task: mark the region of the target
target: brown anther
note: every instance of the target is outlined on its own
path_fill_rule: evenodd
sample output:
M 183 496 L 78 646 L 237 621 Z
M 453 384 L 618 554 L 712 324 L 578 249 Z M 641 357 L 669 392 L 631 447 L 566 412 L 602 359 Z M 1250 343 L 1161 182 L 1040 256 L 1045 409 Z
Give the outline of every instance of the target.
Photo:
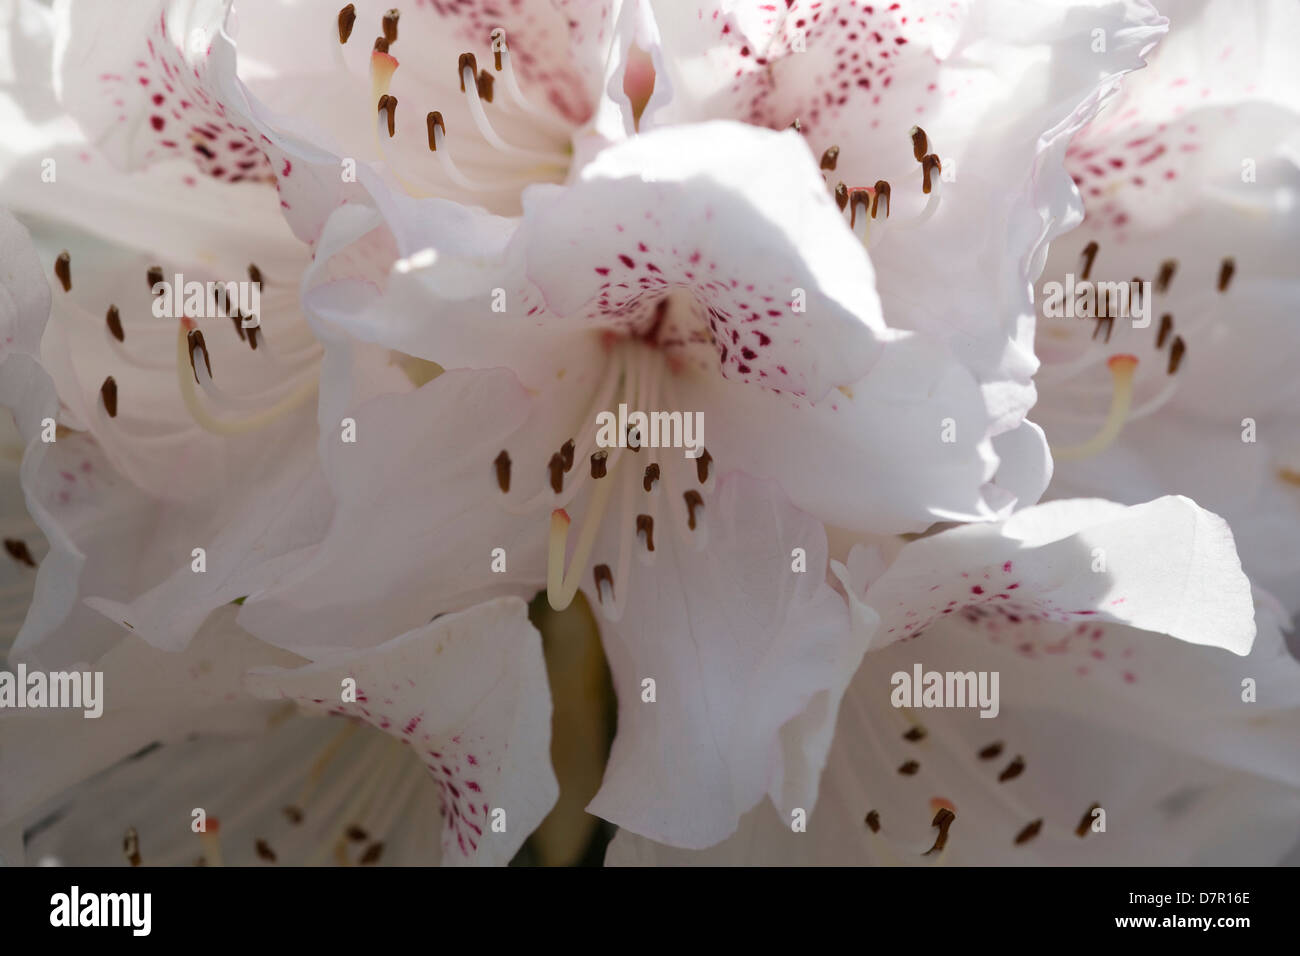
M 1162 315 L 1156 339 L 1155 347 L 1158 349 L 1162 348 L 1169 335 L 1172 330 L 1173 322 L 1171 313 Z
M 697 477 L 700 484 L 704 484 L 708 481 L 710 472 L 710 466 L 713 460 L 711 455 L 705 447 L 700 456 L 696 459 Z
M 191 329 L 187 336 L 187 340 L 189 356 L 196 383 L 199 381 L 195 359 L 196 350 L 201 352 L 209 379 L 212 375 L 210 363 L 203 335 L 200 329 Z
M 1172 375 L 1178 371 L 1186 350 L 1185 343 L 1181 336 L 1176 335 L 1172 342 L 1170 354 L 1168 362 L 1167 374 Z
M 150 291 L 153 292 L 157 284 L 164 281 L 162 268 L 158 266 L 152 266 L 147 271 L 147 280 Z
M 1226 291 L 1235 272 L 1235 260 L 1230 257 L 1223 259 L 1221 264 L 1217 282 L 1217 291 L 1221 293 Z
M 502 450 L 493 462 L 498 486 L 503 493 L 507 493 L 510 487 L 511 467 L 511 458 L 506 450 Z
M 908 760 L 898 767 L 898 773 L 902 775 L 909 776 L 915 775 L 919 771 L 920 767 L 919 762 L 912 760 Z
M 266 840 L 260 838 L 255 841 L 255 849 L 256 853 L 259 858 L 268 862 L 274 863 L 277 859 L 276 855 Z
M 401 13 L 395 8 L 391 8 L 382 16 L 382 27 L 384 37 L 389 44 L 396 42 L 398 38 L 398 21 Z
M 479 72 L 476 79 L 476 88 L 481 99 L 488 103 L 493 103 L 494 85 L 494 76 L 485 69 Z
M 373 52 L 387 54 L 389 51 L 389 42 L 382 36 L 380 36 L 375 39 L 373 47 Z
M 388 134 L 391 139 L 395 135 L 395 113 L 397 106 L 397 98 L 389 94 L 384 94 L 379 98 L 378 105 L 378 112 L 386 115 Z
M 69 292 L 71 288 L 70 255 L 66 250 L 59 254 L 55 261 L 54 268 L 54 272 L 65 292 Z
M 864 821 L 867 827 L 874 833 L 878 833 L 881 827 L 879 811 L 871 810 L 866 815 Z
M 490 35 L 494 59 L 494 69 L 499 72 L 503 69 L 503 63 L 502 56 L 506 46 L 504 32 L 501 28 L 495 28 Z
M 5 549 L 9 556 L 19 563 L 31 567 L 37 566 L 24 540 L 17 539 L 5 538 L 3 542 Z
M 1004 769 L 1000 774 L 998 778 L 999 782 L 1006 782 L 1019 776 L 1025 770 L 1025 762 L 1022 756 L 1017 755 Z
M 593 569 L 596 592 L 598 600 L 604 601 L 603 593 L 601 587 L 602 583 L 608 583 L 609 589 L 610 599 L 614 599 L 614 583 L 611 569 L 605 564 L 598 564 Z
M 304 814 L 303 810 L 296 806 L 290 805 L 285 807 L 281 810 L 288 821 L 294 825 L 301 824 L 304 818 Z
M 830 146 L 823 154 L 820 161 L 820 169 L 832 171 L 836 169 L 839 153 L 839 146 Z
M 602 449 L 593 453 L 590 457 L 590 474 L 592 479 L 600 479 L 606 477 L 607 469 L 608 451 Z
M 626 433 L 626 446 L 635 453 L 639 453 L 643 445 L 643 439 L 639 427 L 629 424 Z M 635 443 L 633 439 L 635 435 Z
M 111 375 L 106 378 L 101 386 L 100 393 L 102 401 L 109 416 L 115 419 L 117 412 L 117 386 L 114 378 Z
M 849 199 L 849 190 L 845 183 L 840 182 L 836 185 L 834 194 L 835 200 L 838 207 L 841 212 L 847 207 Z
M 884 201 L 884 214 L 887 219 L 889 215 L 891 202 L 891 189 L 890 185 L 887 181 L 881 180 L 875 184 L 871 209 L 871 217 L 874 219 L 878 217 L 878 205 L 883 195 Z
M 644 514 L 638 514 L 636 518 L 636 531 L 639 537 L 644 532 L 647 551 L 652 552 L 655 550 L 653 537 L 653 526 L 654 524 L 652 516 Z
M 340 44 L 345 44 L 350 37 L 357 17 L 354 3 L 348 3 L 339 11 L 338 18 L 338 31 Z
M 106 321 L 108 329 L 113 338 L 120 342 L 124 342 L 124 331 L 121 323 L 119 311 L 115 305 L 110 305 L 106 314 Z
M 913 148 L 914 157 L 917 162 L 923 162 L 928 152 L 928 137 L 924 130 L 918 126 L 913 126 L 910 132 Z
M 646 467 L 643 477 L 643 488 L 647 493 L 652 491 L 655 485 L 660 480 L 660 467 L 658 463 L 652 463 Z
M 787 128 L 793 130 L 797 132 L 801 132 L 801 127 L 800 120 L 796 117 Z
M 903 738 L 910 742 L 917 742 L 925 738 L 927 734 L 924 728 L 918 725 L 910 728 L 903 734 Z
M 245 341 L 246 337 L 242 322 L 242 316 L 237 310 L 229 316 L 233 325 L 241 341 Z
M 345 835 L 348 840 L 354 842 L 361 842 L 368 839 L 368 835 L 365 829 L 355 823 L 348 826 L 345 831 Z
M 939 157 L 932 153 L 927 155 L 921 160 L 923 176 L 923 193 L 927 195 L 932 191 L 932 173 L 942 173 L 942 167 Z
M 258 343 L 258 336 L 261 335 L 259 326 L 254 325 L 247 328 L 247 340 L 251 350 L 256 351 Z M 205 351 L 205 361 L 206 359 L 206 349 Z
M 248 273 L 250 281 L 260 286 L 263 281 L 263 276 L 259 267 L 255 263 L 250 263 L 248 267 Z
M 1033 839 L 1040 833 L 1044 819 L 1040 818 L 1027 825 L 1019 832 L 1014 841 L 1015 845 L 1023 845 Z
M 1101 808 L 1100 803 L 1095 802 L 1090 805 L 1081 818 L 1078 825 L 1075 830 L 1076 837 L 1084 838 L 1090 830 L 1094 819 L 1093 815 L 1095 811 Z
M 1081 278 L 1084 280 L 1088 280 L 1096 257 L 1099 250 L 1099 245 L 1097 241 L 1093 240 L 1088 243 L 1082 251 L 1081 255 L 1082 259 Z
M 127 860 L 132 867 L 137 867 L 141 865 L 142 860 L 139 849 L 139 840 L 137 830 L 133 827 L 128 827 L 124 834 L 123 845 L 123 851 Z
M 557 494 L 561 493 L 563 489 L 563 476 L 566 470 L 564 466 L 564 460 L 563 455 L 558 452 L 553 454 L 548 463 L 550 485 L 553 491 Z
M 460 55 L 458 62 L 458 74 L 460 82 L 460 88 L 462 92 L 466 92 L 465 79 L 465 72 L 467 67 L 469 69 L 471 78 L 477 77 L 478 71 L 475 55 L 471 53 L 465 53 Z
M 1004 744 L 998 741 L 984 747 L 978 753 L 979 759 L 984 760 L 994 759 L 1002 753 Z
M 849 192 L 850 224 L 852 229 L 856 227 L 856 216 L 858 207 L 861 206 L 869 210 L 871 201 L 871 195 L 870 191 L 864 188 L 851 188 Z
M 1177 269 L 1177 261 L 1173 259 L 1169 259 L 1162 263 L 1156 280 L 1155 291 L 1163 293 L 1167 290 Z
M 439 111 L 433 111 L 427 114 L 426 121 L 429 147 L 431 151 L 437 151 L 435 130 L 441 131 L 444 136 L 446 132 L 445 125 L 442 115 Z
M 934 816 L 931 826 L 939 828 L 933 846 L 922 855 L 926 856 L 944 851 L 948 838 L 949 829 L 955 820 L 955 813 L 947 807 L 941 807 Z
M 562 457 L 564 470 L 566 473 L 571 470 L 574 462 L 575 448 L 575 444 L 573 439 L 568 439 L 559 451 Z
M 696 514 L 696 508 L 703 509 L 703 500 L 698 491 L 692 489 L 684 493 L 683 495 L 688 511 L 688 526 L 691 530 L 695 530 L 697 525 Z
M 369 846 L 359 859 L 359 864 L 364 865 L 372 865 L 378 862 L 382 855 L 385 845 L 383 842 L 375 842 Z

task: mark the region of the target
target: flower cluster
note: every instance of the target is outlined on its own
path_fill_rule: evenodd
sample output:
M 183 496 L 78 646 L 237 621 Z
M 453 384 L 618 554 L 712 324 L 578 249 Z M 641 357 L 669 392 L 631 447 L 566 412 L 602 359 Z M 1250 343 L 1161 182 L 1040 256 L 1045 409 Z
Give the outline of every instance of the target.
M 0 394 L 5 421 L 3 651 L 26 674 L 102 674 L 101 717 L 48 701 L 0 707 L 0 853 L 10 862 L 443 864 L 576 861 L 611 827 L 607 863 L 1273 863 L 1300 839 L 1300 669 L 1284 638 L 1300 608 L 1299 217 L 1300 81 L 1285 43 L 1300 24 L 1294 3 L 1216 0 L 941 0 L 513 0 L 509 3 L 178 0 L 0 0 Z

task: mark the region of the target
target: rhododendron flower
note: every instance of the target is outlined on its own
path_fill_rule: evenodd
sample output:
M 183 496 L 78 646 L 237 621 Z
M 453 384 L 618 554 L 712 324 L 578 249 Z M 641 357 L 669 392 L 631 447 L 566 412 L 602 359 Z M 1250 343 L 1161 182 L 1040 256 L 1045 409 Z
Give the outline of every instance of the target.
M 1061 500 L 1022 511 L 1003 524 L 955 528 L 909 544 L 857 545 L 838 572 L 872 647 L 845 698 L 816 809 L 802 832 L 764 807 L 751 812 L 733 837 L 713 849 L 693 852 L 665 847 L 624 830 L 607 853 L 610 864 L 816 864 L 937 865 L 1275 863 L 1299 836 L 1300 667 L 1289 654 L 1267 602 L 1252 616 L 1250 592 L 1224 521 L 1176 497 L 1131 507 L 1093 500 Z M 969 703 L 944 706 L 895 693 L 901 679 L 919 672 L 955 676 L 1000 675 L 995 719 Z M 1098 552 L 1110 560 L 1104 572 L 1095 572 Z M 1242 693 L 1248 682 L 1259 698 Z

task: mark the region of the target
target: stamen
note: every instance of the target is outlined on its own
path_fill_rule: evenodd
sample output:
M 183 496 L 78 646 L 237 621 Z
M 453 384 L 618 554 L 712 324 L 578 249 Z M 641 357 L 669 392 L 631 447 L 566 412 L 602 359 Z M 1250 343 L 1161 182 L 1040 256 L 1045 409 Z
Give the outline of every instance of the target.
M 1012 761 L 1001 773 L 998 778 L 999 782 L 1006 782 L 1019 776 L 1025 770 L 1025 762 L 1023 756 L 1017 755 Z
M 930 195 L 932 188 L 932 173 L 942 173 L 940 158 L 935 154 L 928 154 L 921 161 L 923 177 L 923 194 Z
M 574 463 L 575 447 L 574 439 L 570 439 L 565 442 L 560 451 L 563 463 L 563 469 L 565 473 L 570 471 Z
M 163 271 L 161 267 L 157 266 L 152 266 L 147 271 L 147 279 L 149 291 L 153 292 L 157 284 L 163 282 Z
M 340 45 L 346 44 L 351 34 L 357 18 L 355 7 L 354 3 L 347 3 L 340 11 L 338 15 L 338 32 Z
M 699 484 L 704 485 L 709 481 L 710 475 L 710 465 L 713 459 L 706 447 L 696 461 L 697 477 Z
M 1235 260 L 1229 257 L 1222 260 L 1217 283 L 1217 291 L 1221 293 L 1226 292 L 1227 289 L 1235 272 Z
M 1164 293 L 1168 288 L 1177 268 L 1177 260 L 1171 259 L 1163 262 L 1158 273 L 1155 290 L 1160 293 Z
M 211 378 L 211 367 L 203 335 L 199 329 L 193 329 L 188 332 L 187 339 L 187 344 L 189 359 L 196 383 L 199 383 L 198 369 L 195 359 L 196 350 L 201 353 L 208 377 Z
M 1164 314 L 1161 318 L 1155 345 L 1156 349 L 1161 349 L 1173 328 L 1172 314 Z
M 1043 819 L 1039 818 L 1024 827 L 1015 838 L 1015 845 L 1022 845 L 1034 839 L 1040 833 L 1043 823 Z
M 389 10 L 383 15 L 382 22 L 383 35 L 388 44 L 396 43 L 398 37 L 398 21 L 401 13 L 395 8 Z
M 1081 258 L 1082 265 L 1080 271 L 1082 280 L 1088 280 L 1096 257 L 1099 250 L 1099 245 L 1097 241 L 1093 240 L 1088 243 L 1082 251 Z
M 826 171 L 835 171 L 840 150 L 838 146 L 832 146 L 823 153 L 820 162 L 820 169 Z
M 1171 348 L 1167 370 L 1167 374 L 1172 375 L 1176 373 L 1180 365 L 1186 350 L 1185 342 L 1181 336 L 1175 336 Z
M 593 453 L 590 457 L 590 474 L 592 479 L 601 479 L 607 476 L 607 468 L 608 452 L 602 449 Z
M 389 55 L 389 42 L 383 37 L 381 36 L 376 38 L 372 49 L 374 53 Z
M 1112 374 L 1113 388 L 1111 405 L 1104 423 L 1099 431 L 1090 439 L 1080 444 L 1052 450 L 1054 457 L 1065 460 L 1085 458 L 1098 453 L 1110 445 L 1119 434 L 1128 418 L 1133 395 L 1133 382 L 1139 359 L 1132 355 L 1120 354 L 1111 357 L 1107 362 Z
M 606 597 L 602 586 L 607 584 L 609 589 L 609 602 L 614 599 L 614 583 L 611 569 L 605 564 L 598 564 L 593 569 L 597 598 L 602 604 L 606 603 Z
M 1093 802 L 1083 814 L 1075 831 L 1076 836 L 1083 838 L 1091 831 L 1091 827 L 1093 820 L 1093 815 L 1096 810 L 1101 808 L 1101 803 Z
M 70 292 L 71 287 L 70 254 L 65 250 L 59 254 L 55 261 L 54 272 L 65 292 Z
M 871 217 L 874 219 L 879 218 L 878 213 L 878 207 L 882 197 L 884 201 L 884 218 L 888 218 L 889 214 L 891 197 L 891 188 L 889 182 L 880 179 L 875 185 L 871 208 Z
M 1002 753 L 1004 745 L 999 741 L 988 745 L 981 749 L 978 753 L 979 760 L 989 760 L 994 759 Z
M 115 305 L 110 305 L 106 314 L 106 323 L 109 332 L 116 341 L 120 343 L 124 341 L 124 333 L 121 322 L 119 311 Z
M 698 491 L 692 489 L 685 492 L 683 496 L 688 512 L 688 526 L 693 532 L 697 527 L 696 509 L 702 510 L 704 504 L 703 499 Z
M 653 462 L 645 467 L 643 479 L 643 488 L 648 493 L 654 493 L 657 489 L 660 477 L 660 466 L 658 462 Z
M 903 734 L 903 738 L 910 742 L 918 742 L 926 737 L 926 732 L 924 728 L 918 725 L 914 725 Z
M 389 138 L 393 138 L 395 134 L 395 113 L 397 105 L 397 97 L 387 94 L 383 94 L 378 101 L 378 113 L 386 118 L 387 129 Z
M 913 776 L 919 771 L 920 767 L 919 762 L 912 760 L 907 760 L 898 769 L 898 774 L 906 776 Z
M 507 191 L 511 184 L 493 185 L 473 180 L 466 176 L 455 163 L 445 147 L 446 128 L 442 114 L 438 111 L 431 111 L 426 118 L 426 123 L 430 150 L 435 154 L 445 175 L 456 185 L 463 189 L 474 192 L 494 192 Z
M 871 810 L 866 815 L 864 821 L 865 825 L 870 829 L 872 833 L 879 833 L 881 828 L 880 819 L 880 813 L 876 810 Z
M 508 95 L 517 108 L 542 122 L 553 130 L 561 133 L 567 138 L 569 131 L 568 124 L 559 121 L 530 103 L 523 94 L 513 69 L 505 29 L 495 28 L 490 35 L 494 59 L 494 69 L 502 75 Z
M 100 398 L 102 406 L 110 418 L 115 418 L 117 414 L 117 385 L 112 375 L 106 377 L 101 386 L 100 393 Z
M 839 182 L 835 189 L 834 195 L 836 203 L 840 211 L 843 212 L 849 201 L 849 190 L 845 183 Z
M 139 840 L 137 830 L 133 827 L 128 827 L 124 834 L 123 847 L 124 856 L 132 867 L 137 867 L 141 865 L 142 860 L 139 849 Z
M 498 486 L 503 493 L 509 493 L 511 470 L 511 460 L 507 451 L 502 450 L 494 461 L 494 464 Z
M 952 810 L 946 807 L 941 807 L 934 816 L 931 825 L 939 829 L 933 846 L 922 855 L 927 856 L 942 852 L 946 846 L 950 828 L 955 819 L 955 815 Z
M 929 150 L 928 138 L 924 130 L 918 126 L 914 125 L 909 132 L 912 141 L 914 157 L 918 163 L 923 162 Z
M 644 544 L 646 551 L 651 552 L 655 551 L 653 535 L 654 523 L 652 516 L 645 514 L 638 514 L 636 518 L 636 531 L 638 538 Z
M 547 583 L 548 599 L 555 610 L 564 609 L 556 606 L 563 592 L 564 564 L 568 532 L 572 521 L 564 508 L 552 511 L 548 555 L 548 572 Z
M 551 488 L 556 494 L 560 494 L 563 490 L 563 476 L 565 471 L 563 454 L 557 452 L 553 454 L 548 464 L 549 478 Z
M 19 539 L 5 538 L 3 542 L 4 547 L 9 556 L 19 563 L 34 568 L 38 565 L 33 558 L 25 541 Z
M 277 860 L 276 854 L 265 839 L 259 838 L 255 842 L 255 851 L 258 857 L 264 861 L 274 864 Z
M 483 137 L 496 149 L 507 154 L 549 165 L 567 167 L 570 157 L 561 153 L 528 149 L 508 144 L 498 135 L 484 111 L 477 81 L 478 72 L 475 58 L 472 53 L 461 54 L 458 64 L 461 89 L 466 95 L 466 99 L 472 118 Z

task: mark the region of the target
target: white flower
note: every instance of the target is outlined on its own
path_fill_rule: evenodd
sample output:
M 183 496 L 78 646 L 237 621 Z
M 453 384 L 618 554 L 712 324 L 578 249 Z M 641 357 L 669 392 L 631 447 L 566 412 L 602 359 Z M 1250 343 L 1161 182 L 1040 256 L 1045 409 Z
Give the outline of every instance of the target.
M 558 789 L 550 767 L 550 699 L 540 645 L 522 602 L 507 598 L 437 620 L 363 652 L 308 663 L 256 641 L 233 625 L 234 608 L 214 612 L 185 652 L 166 654 L 130 636 L 92 666 L 103 673 L 104 713 L 86 720 L 80 711 L 6 710 L 0 713 L 0 829 L 20 833 L 29 860 L 51 857 L 68 865 L 121 865 L 124 835 L 131 833 L 126 862 L 149 865 L 232 864 L 506 864 L 552 806 Z
M 859 627 L 872 634 L 872 648 L 845 699 L 816 809 L 807 808 L 806 830 L 761 808 L 749 814 L 738 833 L 715 849 L 692 853 L 661 846 L 625 830 L 612 843 L 606 861 L 613 864 L 847 864 L 924 865 L 1272 863 L 1282 857 L 1300 833 L 1300 666 L 1290 657 L 1267 603 L 1255 609 L 1260 631 L 1254 642 L 1250 591 L 1224 522 L 1183 499 L 1170 497 L 1129 508 L 1102 501 L 1066 500 L 1026 509 L 1002 524 L 958 528 L 884 551 L 859 545 L 838 571 L 851 597 Z M 958 686 L 947 674 L 968 675 L 992 694 L 986 720 L 973 696 L 917 700 L 898 691 L 918 671 L 939 673 L 945 688 Z
M 240 623 L 266 640 L 288 647 L 373 644 L 439 611 L 506 590 L 528 595 L 543 584 L 557 608 L 585 587 L 605 616 L 604 640 L 620 702 L 619 733 L 593 813 L 669 842 L 697 847 L 721 840 L 765 793 L 783 808 L 812 803 L 839 696 L 864 646 L 824 581 L 826 525 L 881 532 L 920 531 L 935 521 L 987 518 L 1039 493 L 1048 473 L 1041 433 L 1015 427 L 1032 397 L 1027 319 L 1034 260 L 1072 196 L 1059 162 L 1066 140 L 1160 28 L 1148 9 L 1103 4 L 1095 14 L 1122 31 L 1111 55 L 1064 56 L 1060 11 L 1026 23 L 991 8 L 936 33 L 888 14 L 891 50 L 911 66 L 878 78 L 891 110 L 870 130 L 819 106 L 826 87 L 779 86 L 787 102 L 765 114 L 728 107 L 709 116 L 713 78 L 689 86 L 675 72 L 705 38 L 728 57 L 743 57 L 744 40 L 697 30 L 677 48 L 649 5 L 622 7 L 660 65 L 639 136 L 588 155 L 579 141 L 564 185 L 544 181 L 523 191 L 519 217 L 464 206 L 436 181 L 443 153 L 459 149 L 452 123 L 432 151 L 417 116 L 446 102 L 446 88 L 400 65 L 382 88 L 400 102 L 390 135 L 387 99 L 378 136 L 389 160 L 365 182 L 380 210 L 340 209 L 324 230 L 304 301 L 323 326 L 453 368 L 411 395 L 380 398 L 339 412 L 357 423 L 357 444 L 323 449 L 338 512 L 329 534 L 307 566 L 247 602 Z M 596 447 L 597 414 L 617 408 L 704 414 L 706 454 L 692 461 L 677 450 Z M 932 81 L 944 94 L 926 122 L 940 149 L 947 133 L 971 185 L 943 184 L 927 133 L 911 130 Z M 378 257 L 389 244 L 401 254 L 385 284 L 330 275 L 334 252 Z M 890 197 L 840 193 L 822 170 L 897 182 Z M 897 233 L 890 304 L 876 295 L 876 248 L 887 249 Z M 952 297 L 934 279 L 957 274 L 969 243 L 988 241 Z M 1046 101 L 1031 73 L 1049 61 L 1065 93 Z M 348 154 L 299 148 L 298 164 L 325 168 Z M 803 114 L 820 138 L 815 151 L 788 124 Z M 844 26 L 808 34 L 826 58 Z M 255 108 L 266 134 L 284 146 L 289 133 Z M 995 486 L 995 439 L 1005 435 L 1007 460 Z M 984 116 L 997 139 L 978 136 L 971 117 Z M 433 199 L 406 190 L 422 172 Z M 488 158 L 470 173 L 493 176 Z M 469 82 L 460 98 L 477 105 Z
M 1034 418 L 1046 428 L 1056 454 L 1055 495 L 1088 494 L 1133 503 L 1167 491 L 1186 494 L 1230 521 L 1248 574 L 1294 613 L 1300 606 L 1300 433 L 1295 366 L 1300 357 L 1300 285 L 1295 268 L 1300 242 L 1295 205 L 1300 191 L 1300 88 L 1289 38 L 1300 26 L 1295 4 L 1171 4 L 1172 31 L 1148 69 L 1132 75 L 1120 97 L 1074 141 L 1067 161 L 1086 202 L 1087 218 L 1080 228 L 1054 245 L 1039 289 L 1044 301 L 1053 282 L 1063 294 L 1068 283 L 1148 281 L 1152 295 L 1135 318 L 1040 317 L 1036 347 L 1043 364 Z

